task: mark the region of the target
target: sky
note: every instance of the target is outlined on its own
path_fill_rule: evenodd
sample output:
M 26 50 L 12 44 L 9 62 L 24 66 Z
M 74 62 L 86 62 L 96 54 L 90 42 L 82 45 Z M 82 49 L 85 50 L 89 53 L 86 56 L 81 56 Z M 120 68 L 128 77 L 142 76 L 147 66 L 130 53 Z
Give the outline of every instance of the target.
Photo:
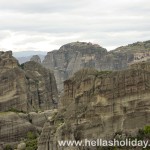
M 78 41 L 91 42 L 99 45 L 110 50 L 114 49 L 120 46 L 125 45 L 139 41 L 143 41 L 150 40 L 150 0 L 83 0 L 0 0 L 0 49 L 3 50 L 8 49 L 6 50 L 21 51 L 31 50 L 50 51 L 56 49 L 65 44 Z

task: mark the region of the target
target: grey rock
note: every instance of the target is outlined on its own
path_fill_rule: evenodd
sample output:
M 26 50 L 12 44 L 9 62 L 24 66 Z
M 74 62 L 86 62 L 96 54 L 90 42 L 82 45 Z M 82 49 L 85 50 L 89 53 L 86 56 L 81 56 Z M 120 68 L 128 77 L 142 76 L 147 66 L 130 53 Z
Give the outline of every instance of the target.
M 120 71 L 99 71 L 92 69 L 84 69 L 76 73 L 73 77 L 69 79 L 64 82 L 64 94 L 61 98 L 58 113 L 45 124 L 40 137 L 38 150 L 42 150 L 43 149 L 48 150 L 48 147 L 55 149 L 60 149 L 67 150 L 73 147 L 59 147 L 57 140 L 73 140 L 96 139 L 110 139 L 114 137 L 115 133 L 122 132 L 122 138 L 124 138 L 124 135 L 136 135 L 137 131 L 141 129 L 150 124 L 150 62 L 144 62 L 146 63 L 141 63 L 128 69 Z M 93 150 L 93 148 L 89 149 Z
M 8 143 L 19 141 L 24 137 L 25 138 L 27 134 L 27 132 L 31 131 L 35 132 L 36 130 L 34 126 L 27 120 L 21 118 L 17 113 L 11 112 L 1 112 L 0 115 L 0 141 L 3 142 L 7 143 L 8 141 Z
M 95 44 L 82 42 L 75 42 L 64 45 L 58 50 L 55 50 L 47 53 L 42 63 L 43 66 L 52 70 L 53 70 L 55 75 L 58 88 L 60 92 L 63 90 L 63 82 L 73 76 L 73 74 L 81 69 L 86 68 L 92 68 L 96 69 L 100 71 L 105 70 L 120 70 L 125 69 L 132 64 L 138 62 L 145 61 L 149 59 L 150 59 L 150 41 L 147 41 L 143 42 L 139 42 L 120 47 L 114 50 L 108 52 L 105 48 L 103 48 L 100 46 Z
M 58 99 L 57 87 L 56 85 L 55 78 L 53 74 L 50 70 L 46 69 L 43 67 L 38 63 L 32 61 L 19 65 L 18 61 L 13 57 L 12 56 L 12 52 L 0 52 L 0 83 L 0 111 L 16 110 L 23 111 L 28 112 L 26 111 L 31 111 L 46 110 L 52 108 L 57 107 Z
M 34 61 L 38 63 L 41 63 L 41 60 L 39 56 L 37 55 L 33 55 L 30 60 L 30 61 Z
M 52 70 L 54 70 L 54 74 L 55 74 L 57 85 L 60 92 L 63 88 L 63 81 L 67 79 L 72 76 L 75 72 L 83 68 L 85 68 L 90 67 L 90 68 L 98 66 L 99 68 L 96 69 L 101 69 L 101 67 L 97 64 L 99 64 L 99 60 L 102 60 L 105 55 L 107 54 L 107 50 L 103 48 L 98 45 L 90 43 L 80 42 L 76 42 L 68 44 L 67 44 L 61 47 L 60 48 L 57 52 L 57 50 L 50 52 L 48 52 L 45 58 L 42 63 L 43 66 Z

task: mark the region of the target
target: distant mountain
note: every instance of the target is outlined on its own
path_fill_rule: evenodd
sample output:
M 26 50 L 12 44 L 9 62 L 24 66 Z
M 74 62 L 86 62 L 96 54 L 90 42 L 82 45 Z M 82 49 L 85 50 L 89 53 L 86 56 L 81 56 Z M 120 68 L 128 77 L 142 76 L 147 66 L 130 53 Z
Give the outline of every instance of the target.
M 27 57 L 35 55 L 45 55 L 48 53 L 45 51 L 22 51 L 18 52 L 13 52 L 13 56 L 17 58 L 20 57 Z
M 41 61 L 42 61 L 47 53 L 46 51 L 21 51 L 19 52 L 13 52 L 13 56 L 18 59 L 19 63 L 21 64 L 26 62 L 30 60 L 33 55 L 38 55 L 40 57 Z

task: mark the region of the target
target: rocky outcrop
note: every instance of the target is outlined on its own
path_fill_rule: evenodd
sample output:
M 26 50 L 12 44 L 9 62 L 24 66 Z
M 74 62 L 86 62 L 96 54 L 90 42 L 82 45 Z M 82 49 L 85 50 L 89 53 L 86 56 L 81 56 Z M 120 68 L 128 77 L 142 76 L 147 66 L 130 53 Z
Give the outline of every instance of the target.
M 128 46 L 121 46 L 115 49 L 114 51 L 117 52 L 129 52 L 136 53 L 140 52 L 138 53 L 142 52 L 146 52 L 150 51 L 150 40 L 142 42 L 138 42 L 131 44 L 126 45 Z
M 148 41 L 142 42 L 138 42 L 131 44 L 130 44 L 126 46 L 122 46 L 117 48 L 112 52 L 117 53 L 132 54 L 133 56 L 132 60 L 129 64 L 129 65 L 135 63 L 145 61 L 150 60 L 150 40 Z
M 3 143 L 16 142 L 21 140 L 21 138 L 26 137 L 27 133 L 28 132 L 32 131 L 36 131 L 36 128 L 26 119 L 21 117 L 21 113 L 20 116 L 18 113 L 10 112 L 1 112 L 0 115 L 0 140 L 1 144 Z M 26 117 L 27 119 L 27 116 Z
M 131 65 L 130 64 L 130 68 L 143 70 L 148 71 L 150 71 L 150 61 L 143 61 L 145 62 L 135 63 Z
M 146 125 L 150 124 L 150 69 L 149 71 L 150 65 L 149 63 L 145 63 L 145 69 L 140 69 L 144 67 L 133 67 L 129 69 L 121 71 L 99 71 L 91 69 L 85 69 L 78 72 L 71 78 L 64 82 L 64 95 L 61 100 L 58 113 L 51 118 L 45 125 L 43 129 L 42 133 L 39 139 L 39 146 L 38 150 L 59 149 L 59 150 L 63 149 L 64 150 L 73 149 L 73 147 L 59 147 L 57 140 L 76 140 L 93 139 L 97 139 L 101 138 L 106 139 L 112 138 L 116 132 L 122 132 L 129 135 L 135 134 L 138 130 Z M 74 147 L 74 149 L 82 149 L 82 147 Z M 139 66 L 142 64 L 137 64 Z
M 0 112 L 0 150 L 3 150 L 6 145 L 12 145 L 12 147 L 16 147 L 19 142 L 22 141 L 20 145 L 19 143 L 18 147 L 20 147 L 26 144 L 22 144 L 23 143 L 27 140 L 24 140 L 27 138 L 27 134 L 31 132 L 32 133 L 34 133 L 38 135 L 42 130 L 43 126 L 48 119 L 49 117 L 54 115 L 55 110 L 46 110 L 48 111 L 40 112 L 36 113 L 36 112 L 25 113 L 19 112 Z
M 29 60 L 33 57 L 31 56 L 37 56 L 35 55 L 39 56 L 41 61 L 43 61 L 44 57 L 45 57 L 46 53 L 45 51 L 35 51 L 29 50 L 27 51 L 16 51 L 18 52 L 13 51 L 13 56 L 18 60 L 20 64 L 24 63 L 28 61 L 31 61 Z
M 30 61 L 34 61 L 38 63 L 41 63 L 41 60 L 39 56 L 37 55 L 33 55 L 30 60 Z
M 67 44 L 63 46 L 57 51 L 48 52 L 47 55 L 43 61 L 42 64 L 44 67 L 54 70 L 54 72 L 56 79 L 58 87 L 58 89 L 62 90 L 63 86 L 63 81 L 67 79 L 72 76 L 75 72 L 83 68 L 87 68 L 88 67 L 92 68 L 103 69 L 103 64 L 99 65 L 99 61 L 104 59 L 103 58 L 107 53 L 106 49 L 103 48 L 98 45 L 90 43 L 80 42 L 76 42 L 68 44 Z
M 0 52 L 0 90 L 0 111 L 3 111 L 8 110 L 12 108 L 17 108 L 20 110 L 28 111 L 27 110 L 27 104 L 26 87 L 23 85 L 26 85 L 26 81 L 25 74 L 23 70 L 19 68 L 18 63 L 18 61 L 13 57 L 12 56 L 12 52 L 8 51 L 10 52 Z
M 16 60 L 13 56 L 12 58 L 12 51 L 5 51 L 7 52 L 0 51 L 0 69 L 1 71 L 4 67 L 4 69 L 9 69 L 14 68 L 18 66 L 18 63 L 17 58 Z
M 105 49 L 98 45 L 90 43 L 80 42 L 75 42 L 64 45 L 58 50 L 48 52 L 45 58 L 42 63 L 43 66 L 52 70 L 54 70 L 54 73 L 56 78 L 57 84 L 59 90 L 60 92 L 63 88 L 63 81 L 64 81 L 72 76 L 73 74 L 81 69 L 86 68 L 93 68 L 100 71 L 105 70 L 118 70 L 125 69 L 130 65 L 136 62 L 143 61 L 150 59 L 150 41 L 145 41 L 147 42 L 139 42 L 126 46 L 120 47 L 114 50 L 109 52 Z
M 19 65 L 18 61 L 12 56 L 12 51 L 6 52 L 0 52 L 0 149 L 4 149 L 7 144 L 11 144 L 13 146 L 18 144 L 22 140 L 26 139 L 27 133 L 30 132 L 40 133 L 44 124 L 48 119 L 49 116 L 53 115 L 53 108 L 57 108 L 58 98 L 57 88 L 55 80 L 53 73 L 49 70 L 43 67 L 38 63 L 34 61 L 27 62 L 23 64 Z M 17 147 L 21 147 L 24 145 L 20 144 Z M 40 113 L 39 111 L 45 111 Z
M 55 79 L 53 73 L 43 67 L 39 64 L 35 62 L 28 62 L 24 64 L 20 65 L 19 65 L 17 60 L 13 57 L 12 56 L 12 52 L 0 52 L 0 105 L 0 111 L 7 111 L 13 109 L 26 112 L 29 111 L 46 110 L 52 108 L 57 107 L 57 103 L 58 99 L 57 90 Z
M 94 139 L 101 138 L 108 139 L 113 137 L 115 133 L 120 132 L 131 135 L 135 133 L 141 128 L 150 123 L 150 62 L 135 63 L 140 61 L 144 61 L 149 59 L 149 41 L 141 43 L 136 43 L 132 45 L 128 45 L 127 48 L 122 47 L 110 52 L 99 46 L 91 43 L 77 42 L 64 45 L 57 51 L 49 52 L 42 64 L 36 63 L 37 59 L 20 65 L 16 59 L 12 57 L 12 52 L 0 52 L 0 136 L 0 149 L 4 147 L 7 143 L 17 142 L 19 148 L 24 142 L 24 138 L 29 130 L 38 134 L 42 131 L 42 132 L 38 140 L 38 150 L 47 150 L 51 149 L 56 150 L 78 150 L 83 148 L 81 147 L 59 147 L 57 140 L 71 140 Z M 64 93 L 59 104 L 59 109 L 57 110 L 58 97 L 54 75 L 49 69 L 45 69 L 43 66 L 50 68 L 54 71 L 59 89 L 62 89 L 62 83 L 65 79 L 64 86 Z M 143 55 L 147 59 L 143 60 Z M 141 49 L 145 47 L 145 51 Z
M 29 110 L 46 110 L 50 109 L 55 108 L 57 107 L 58 99 L 57 87 L 53 73 L 43 67 L 39 64 L 31 61 L 32 62 L 29 62 L 22 64 L 22 67 L 25 72 L 26 79 L 27 85 L 27 92 L 28 106 Z
M 127 65 L 126 58 L 127 60 L 126 55 L 122 55 L 118 54 L 116 55 L 112 54 L 108 54 L 107 50 L 98 45 L 90 43 L 80 42 L 73 42 L 75 43 L 71 43 L 64 45 L 57 51 L 48 52 L 47 55 L 43 61 L 42 64 L 44 67 L 54 70 L 54 72 L 56 79 L 57 85 L 60 92 L 63 88 L 63 81 L 67 79 L 73 75 L 74 73 L 83 68 L 94 68 L 98 70 L 112 70 L 122 68 Z

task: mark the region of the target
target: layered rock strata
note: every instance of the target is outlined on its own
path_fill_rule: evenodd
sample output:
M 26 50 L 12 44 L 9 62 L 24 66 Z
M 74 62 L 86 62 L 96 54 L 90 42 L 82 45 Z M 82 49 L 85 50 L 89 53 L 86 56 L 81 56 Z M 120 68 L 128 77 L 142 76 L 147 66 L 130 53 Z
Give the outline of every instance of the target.
M 136 62 L 145 61 L 149 59 L 150 59 L 150 41 L 147 41 L 143 42 L 139 42 L 120 47 L 114 50 L 108 52 L 106 49 L 96 44 L 89 43 L 83 42 L 75 42 L 64 45 L 58 50 L 53 50 L 55 51 L 48 52 L 45 58 L 42 63 L 43 66 L 52 70 L 54 70 L 54 73 L 56 78 L 57 84 L 59 90 L 60 92 L 63 88 L 63 81 L 64 81 L 72 76 L 73 76 L 73 74 L 81 69 L 86 68 L 93 68 L 100 71 L 105 70 L 117 70 L 126 69 L 129 65 L 134 63 Z
M 7 111 L 13 109 L 15 109 L 21 111 L 31 111 L 46 110 L 52 108 L 57 107 L 57 103 L 58 99 L 57 90 L 55 79 L 53 73 L 49 70 L 46 69 L 39 64 L 31 61 L 21 65 L 19 65 L 17 60 L 13 57 L 12 56 L 12 52 L 0 52 L 0 105 L 0 111 Z
M 73 75 L 74 73 L 82 68 L 90 67 L 91 68 L 96 66 L 100 69 L 104 67 L 103 64 L 99 65 L 99 61 L 97 60 L 102 60 L 106 53 L 107 53 L 106 49 L 103 48 L 98 45 L 89 43 L 79 42 L 75 42 L 73 43 L 67 44 L 61 47 L 60 48 L 57 52 L 57 50 L 50 52 L 48 52 L 45 58 L 42 63 L 43 66 L 50 69 L 54 70 L 54 72 L 56 79 L 57 84 L 60 91 L 63 89 L 63 81 L 67 79 Z
M 108 139 L 113 137 L 115 133 L 120 132 L 127 134 L 135 134 L 138 130 L 146 125 L 150 124 L 150 69 L 149 71 L 150 65 L 149 63 L 145 63 L 145 70 L 143 67 L 132 67 L 129 69 L 122 71 L 104 71 L 100 72 L 95 70 L 88 69 L 88 70 L 85 69 L 78 72 L 71 78 L 64 82 L 64 96 L 62 97 L 60 107 L 58 113 L 51 118 L 50 121 L 45 124 L 43 131 L 39 139 L 39 146 L 38 150 L 46 149 L 45 150 L 51 149 L 53 150 L 60 149 L 58 150 L 87 149 L 84 147 L 66 147 L 68 146 L 60 147 L 58 144 L 58 140 L 73 140 L 96 139 L 102 138 L 104 139 Z M 143 64 L 138 64 L 140 66 Z
M 36 113 L 36 112 L 25 113 L 17 112 L 0 112 L 0 150 L 3 150 L 6 146 L 7 145 L 12 145 L 12 147 L 16 147 L 16 145 L 21 142 L 20 141 L 24 142 L 27 137 L 27 135 L 29 132 L 34 133 L 38 135 L 41 133 L 43 126 L 50 116 L 53 116 L 54 112 L 54 110 L 46 110 L 48 111 L 40 112 Z

